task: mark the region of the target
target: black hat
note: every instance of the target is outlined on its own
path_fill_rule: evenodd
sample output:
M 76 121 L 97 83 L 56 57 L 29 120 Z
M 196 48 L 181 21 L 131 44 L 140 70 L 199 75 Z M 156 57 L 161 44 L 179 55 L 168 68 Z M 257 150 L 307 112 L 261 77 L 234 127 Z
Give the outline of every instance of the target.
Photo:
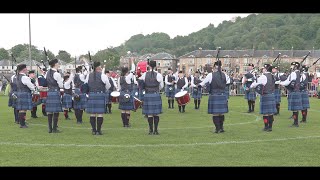
M 26 64 L 20 64 L 17 66 L 17 70 L 18 72 L 26 68 Z
M 303 65 L 301 70 L 307 72 L 309 67 L 305 65 Z
M 298 62 L 292 62 L 291 65 L 293 65 L 297 67 L 298 69 L 300 67 L 300 63 Z
M 27 73 L 30 74 L 35 73 L 35 71 L 33 70 L 31 70 Z
M 180 73 L 184 73 L 181 71 L 177 72 Z
M 214 66 L 221 66 L 222 65 L 221 61 L 216 61 L 214 64 Z
M 250 66 L 254 67 L 254 64 L 253 63 L 249 63 L 248 66 Z
M 154 68 L 155 66 L 156 68 L 156 61 L 152 60 L 150 61 L 149 62 L 149 66 Z
M 278 66 L 272 66 L 272 68 L 277 69 L 278 69 Z
M 95 69 L 97 67 L 101 65 L 102 64 L 98 61 L 95 61 L 93 64 L 93 68 Z
M 53 59 L 49 61 L 49 65 L 52 67 L 56 64 L 58 63 L 58 59 Z
M 64 78 L 64 81 L 68 79 L 70 76 L 68 75 L 66 75 L 62 78 Z
M 47 68 L 43 68 L 42 71 L 47 71 Z
M 122 67 L 121 72 L 123 73 L 121 74 L 125 74 L 129 71 L 128 67 Z
M 168 70 L 172 70 L 173 69 L 169 67 Z
M 109 70 L 105 70 L 105 73 L 110 73 Z
M 264 64 L 264 68 L 268 71 L 271 72 L 272 70 L 272 68 L 271 64 Z

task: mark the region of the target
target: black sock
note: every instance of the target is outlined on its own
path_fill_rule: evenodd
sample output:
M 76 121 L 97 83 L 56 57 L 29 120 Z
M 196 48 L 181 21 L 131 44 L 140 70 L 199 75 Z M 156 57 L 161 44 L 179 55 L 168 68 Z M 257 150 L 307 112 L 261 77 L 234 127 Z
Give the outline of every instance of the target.
M 68 114 L 69 110 L 64 110 L 64 114 L 65 118 L 68 118 Z
M 74 109 L 75 116 L 78 123 L 80 121 L 79 114 L 79 109 Z
M 220 125 L 220 130 L 224 130 L 224 127 L 223 127 L 225 116 L 224 115 L 220 115 L 220 121 L 219 119 Z
M 57 130 L 58 122 L 59 113 L 54 113 L 53 116 L 53 130 Z
M 178 106 L 179 110 L 180 113 L 181 111 L 181 106 Z
M 108 106 L 107 105 L 109 104 L 106 104 L 105 107 L 105 113 L 108 113 Z
M 268 116 L 268 128 L 271 129 L 272 129 L 272 126 L 274 119 L 273 115 L 269 115 L 271 116 Z
M 265 124 L 265 129 L 269 128 L 268 127 L 268 116 L 263 116 L 264 126 Z
M 101 132 L 101 128 L 103 123 L 103 117 L 97 117 L 97 131 L 100 132 Z
M 48 126 L 50 133 L 52 130 L 52 126 L 53 118 L 53 114 L 48 114 Z
M 248 102 L 249 112 L 251 112 L 251 101 L 249 100 Z
M 280 104 L 276 104 L 277 114 L 279 114 L 280 108 Z
M 195 109 L 197 109 L 197 101 L 198 100 L 194 99 Z
M 200 99 L 198 99 L 198 110 L 200 106 Z
M 298 112 L 293 112 L 293 117 L 295 126 L 296 125 L 298 125 Z
M 216 131 L 217 133 L 220 129 L 220 117 L 218 116 L 214 116 L 212 117 L 213 121 L 214 125 L 215 125 Z
M 185 105 L 182 105 L 182 111 L 185 112 Z
M 169 106 L 167 107 L 171 108 L 171 101 L 172 100 L 168 99 L 168 104 Z
M 79 114 L 80 122 L 84 121 L 83 120 L 82 117 L 83 119 L 83 111 L 84 110 L 80 109 Z
M 302 110 L 302 121 L 305 122 L 306 122 L 307 114 L 307 108 L 306 110 Z
M 45 116 L 46 115 L 46 111 L 45 108 L 46 110 L 46 105 L 44 104 L 42 104 L 42 112 Z
M 172 98 L 171 103 L 171 108 L 174 108 L 174 100 Z
M 15 108 L 13 109 L 14 113 L 15 122 L 19 122 L 18 110 L 17 112 L 16 108 Z
M 26 112 L 19 112 L 19 118 L 20 124 L 21 126 L 25 126 L 25 124 Z
M 159 116 L 154 116 L 154 125 L 155 127 L 154 132 L 158 132 Z
M 255 103 L 255 101 L 251 101 L 252 109 L 251 107 L 252 113 L 254 111 Z
M 90 116 L 90 123 L 92 127 L 92 131 L 95 132 L 96 132 L 96 117 L 94 116 Z
M 108 106 L 109 113 L 111 113 L 111 110 L 112 104 L 108 104 L 107 106 Z
M 130 115 L 131 114 L 126 114 L 126 125 L 129 125 Z
M 125 124 L 126 120 L 125 121 L 126 117 L 126 113 L 121 113 L 122 123 L 123 121 L 123 126 L 127 125 Z
M 153 132 L 153 121 L 154 117 L 148 117 L 149 128 L 149 132 Z

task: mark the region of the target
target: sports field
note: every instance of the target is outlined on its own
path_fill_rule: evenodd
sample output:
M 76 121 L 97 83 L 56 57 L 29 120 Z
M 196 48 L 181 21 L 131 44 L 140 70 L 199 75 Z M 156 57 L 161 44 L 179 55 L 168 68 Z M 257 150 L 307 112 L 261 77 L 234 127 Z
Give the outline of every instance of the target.
M 279 116 L 275 116 L 273 132 L 262 132 L 263 125 L 262 118 L 259 114 L 259 100 L 256 101 L 255 113 L 247 113 L 247 101 L 242 97 L 229 97 L 229 112 L 226 116 L 225 125 L 225 133 L 216 134 L 212 132 L 213 128 L 212 117 L 207 112 L 207 96 L 203 97 L 199 111 L 194 109 L 193 98 L 186 107 L 186 112 L 181 114 L 175 101 L 175 109 L 168 109 L 167 99 L 163 96 L 163 113 L 160 117 L 159 130 L 160 135 L 148 135 L 148 124 L 141 113 L 141 109 L 131 115 L 131 128 L 123 128 L 118 105 L 112 107 L 113 113 L 104 115 L 105 119 L 102 129 L 104 135 L 100 136 L 91 135 L 91 130 L 88 116 L 84 112 L 84 124 L 77 124 L 73 113 L 69 113 L 72 120 L 65 120 L 63 114 L 60 112 L 59 128 L 63 133 L 49 134 L 47 127 L 47 119 L 43 117 L 39 105 L 37 114 L 39 118 L 30 120 L 30 111 L 27 115 L 28 129 L 22 129 L 14 122 L 12 109 L 7 106 L 8 96 L 0 96 L 0 166 L 320 166 L 320 99 L 310 98 L 311 109 L 309 109 L 307 123 L 301 124 L 299 128 L 291 128 L 292 120 L 287 118 L 292 114 L 287 109 L 287 101 L 285 97 L 282 98 L 281 111 Z

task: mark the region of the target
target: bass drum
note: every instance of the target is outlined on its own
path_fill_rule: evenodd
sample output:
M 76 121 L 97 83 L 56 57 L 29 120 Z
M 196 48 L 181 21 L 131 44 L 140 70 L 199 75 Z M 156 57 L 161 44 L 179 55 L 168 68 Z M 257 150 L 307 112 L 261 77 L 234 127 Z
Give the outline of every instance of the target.
M 177 102 L 179 105 L 180 106 L 188 104 L 190 101 L 190 96 L 188 92 L 189 91 L 181 91 L 183 92 L 179 92 L 175 94 L 175 98 Z

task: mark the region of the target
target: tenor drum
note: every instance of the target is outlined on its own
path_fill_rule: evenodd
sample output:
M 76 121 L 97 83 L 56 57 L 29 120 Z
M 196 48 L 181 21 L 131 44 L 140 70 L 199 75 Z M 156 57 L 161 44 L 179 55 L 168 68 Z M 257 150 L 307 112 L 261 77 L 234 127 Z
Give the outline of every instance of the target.
M 189 91 L 181 91 L 183 92 L 179 92 L 175 94 L 175 98 L 177 102 L 179 105 L 180 106 L 188 104 L 190 100 L 190 96 L 188 92 Z
M 134 111 L 135 111 L 142 105 L 142 101 L 135 97 L 134 98 Z
M 112 101 L 111 99 L 112 103 L 119 103 L 119 100 L 120 92 L 116 91 L 113 91 L 113 93 L 112 91 L 110 95 L 112 96 Z
M 47 98 L 48 88 L 49 87 L 43 87 L 39 89 L 40 95 L 40 99 L 44 99 Z

